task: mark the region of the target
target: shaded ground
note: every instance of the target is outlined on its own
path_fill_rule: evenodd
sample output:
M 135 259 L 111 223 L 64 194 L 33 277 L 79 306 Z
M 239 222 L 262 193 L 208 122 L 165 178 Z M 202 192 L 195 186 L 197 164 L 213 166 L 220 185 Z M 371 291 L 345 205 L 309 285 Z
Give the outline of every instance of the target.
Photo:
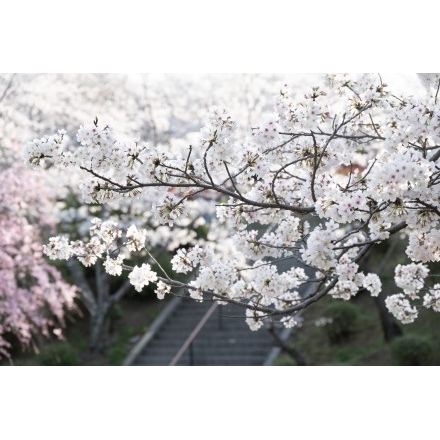
M 301 328 L 293 330 L 288 343 L 301 353 L 309 365 L 376 366 L 395 365 L 389 344 L 385 342 L 377 309 L 372 298 L 366 293 L 350 301 L 358 310 L 358 319 L 352 334 L 336 342 L 329 340 L 329 325 L 315 326 L 316 321 L 324 317 L 328 317 L 328 307 L 337 301 L 327 298 L 305 310 L 302 316 L 304 320 Z M 0 365 L 116 365 L 121 365 L 130 350 L 167 303 L 163 301 L 157 301 L 152 297 L 137 296 L 126 298 L 119 303 L 113 313 L 111 341 L 110 347 L 106 355 L 92 355 L 88 349 L 88 319 L 76 317 L 74 322 L 70 323 L 65 333 L 65 342 L 41 340 L 39 355 L 32 352 L 22 353 L 17 349 L 13 354 L 13 361 L 3 360 Z M 440 314 L 427 310 L 421 310 L 419 318 L 413 324 L 402 326 L 405 335 L 418 335 L 428 339 L 433 344 L 433 359 L 431 365 L 440 365 Z M 296 365 L 295 361 L 285 354 L 280 354 L 274 365 Z
M 65 341 L 42 339 L 39 344 L 38 355 L 31 351 L 23 353 L 17 349 L 13 354 L 12 361 L 3 360 L 0 365 L 93 365 L 97 366 L 104 365 L 121 365 L 131 348 L 146 331 L 151 323 L 165 306 L 166 302 L 138 296 L 125 298 L 117 305 L 112 314 L 110 348 L 106 354 L 92 354 L 88 349 L 88 336 L 89 324 L 86 316 L 81 317 L 75 316 L 65 331 Z
M 329 325 L 319 327 L 315 325 L 316 321 L 328 315 L 328 306 L 336 301 L 328 298 L 308 308 L 303 314 L 304 322 L 302 327 L 293 331 L 289 341 L 290 345 L 301 352 L 309 365 L 386 366 L 396 364 L 391 354 L 390 344 L 385 342 L 377 310 L 371 297 L 366 293 L 352 300 L 360 315 L 353 333 L 345 339 L 332 343 L 329 337 Z M 440 365 L 440 341 L 438 337 L 440 330 L 440 314 L 433 312 L 424 309 L 415 324 L 401 325 L 405 335 L 409 334 L 422 336 L 433 343 L 433 365 Z M 294 361 L 285 354 L 280 354 L 274 365 L 297 365 Z

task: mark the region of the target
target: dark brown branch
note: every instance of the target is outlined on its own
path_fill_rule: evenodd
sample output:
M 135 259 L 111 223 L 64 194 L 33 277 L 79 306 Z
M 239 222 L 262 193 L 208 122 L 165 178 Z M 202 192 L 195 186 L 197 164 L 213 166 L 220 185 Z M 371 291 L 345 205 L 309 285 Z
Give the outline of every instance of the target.
M 186 188 L 198 188 L 206 190 L 213 190 L 213 191 L 230 197 L 252 206 L 254 206 L 266 209 L 278 209 L 285 210 L 301 214 L 306 214 L 315 212 L 315 207 L 300 207 L 284 204 L 268 203 L 256 202 L 234 192 L 221 187 L 215 184 L 211 185 L 200 183 L 184 183 L 156 182 L 144 183 L 132 186 L 127 186 L 113 182 L 109 179 L 102 176 L 92 170 L 86 168 L 81 166 L 80 168 L 114 186 L 115 187 L 103 187 L 102 190 L 126 193 L 139 189 L 150 187 Z
M 276 345 L 281 348 L 281 350 L 295 360 L 298 366 L 307 366 L 307 362 L 303 356 L 299 351 L 294 348 L 290 346 L 278 335 L 273 326 L 271 326 L 268 330 L 272 337 Z
M 226 161 L 223 161 L 225 167 L 230 181 L 235 191 L 238 195 L 239 197 L 243 197 L 241 193 L 238 189 L 230 172 Z

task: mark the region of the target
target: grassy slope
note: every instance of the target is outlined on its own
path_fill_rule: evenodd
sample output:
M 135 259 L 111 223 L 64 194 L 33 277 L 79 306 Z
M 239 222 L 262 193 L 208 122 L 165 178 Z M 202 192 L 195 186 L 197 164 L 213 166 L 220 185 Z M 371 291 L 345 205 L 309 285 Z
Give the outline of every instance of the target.
M 355 333 L 346 340 L 338 343 L 330 343 L 327 328 L 315 326 L 315 321 L 326 315 L 326 307 L 334 300 L 327 298 L 306 310 L 303 315 L 304 323 L 302 327 L 293 331 L 290 340 L 290 344 L 302 353 L 309 365 L 320 365 L 385 366 L 394 364 L 391 354 L 390 345 L 385 342 L 381 328 L 378 312 L 372 299 L 367 293 L 353 299 L 360 313 L 358 324 Z M 402 326 L 405 335 L 414 334 L 429 338 L 434 344 L 434 365 L 440 365 L 440 341 L 438 337 L 440 329 L 440 317 L 438 313 L 422 309 L 419 319 L 413 324 Z M 297 365 L 288 356 L 281 354 L 276 361 L 274 365 Z
M 12 361 L 2 360 L 0 365 L 34 366 L 39 365 L 89 365 L 93 366 L 120 365 L 128 354 L 130 349 L 147 330 L 150 325 L 166 304 L 166 302 L 142 297 L 124 299 L 117 305 L 113 315 L 113 319 L 110 346 L 108 352 L 104 355 L 92 355 L 88 349 L 88 321 L 86 317 L 80 318 L 76 317 L 74 321 L 67 328 L 65 332 L 65 341 L 41 339 L 38 355 L 34 351 L 23 352 L 17 351 L 13 354 Z

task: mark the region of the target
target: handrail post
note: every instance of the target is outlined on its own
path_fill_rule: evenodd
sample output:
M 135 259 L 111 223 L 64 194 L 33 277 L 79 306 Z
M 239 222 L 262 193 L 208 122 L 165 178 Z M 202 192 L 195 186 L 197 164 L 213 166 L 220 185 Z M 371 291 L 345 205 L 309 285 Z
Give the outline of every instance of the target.
M 219 306 L 217 310 L 218 316 L 218 327 L 220 331 L 223 330 L 223 316 L 221 312 L 221 308 Z
M 179 361 L 185 352 L 189 348 L 190 350 L 190 363 L 191 361 L 191 353 L 193 341 L 194 341 L 210 318 L 218 306 L 218 303 L 214 302 L 194 329 L 189 336 L 185 342 L 176 354 L 168 366 L 175 366 Z M 192 363 L 194 360 L 192 357 Z
M 194 353 L 193 342 L 192 342 L 189 347 L 189 366 L 194 366 Z

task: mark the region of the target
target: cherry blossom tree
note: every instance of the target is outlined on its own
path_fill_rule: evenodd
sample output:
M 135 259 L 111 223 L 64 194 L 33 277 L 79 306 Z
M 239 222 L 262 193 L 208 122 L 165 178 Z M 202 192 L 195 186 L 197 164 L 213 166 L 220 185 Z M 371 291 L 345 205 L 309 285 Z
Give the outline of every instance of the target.
M 94 75 L 88 74 L 68 75 L 15 74 L 0 76 L 1 97 L 0 102 L 0 126 L 1 166 L 7 168 L 21 159 L 17 146 L 23 143 L 25 139 L 47 130 L 54 130 L 59 122 L 72 130 L 67 123 L 74 124 L 84 116 L 84 108 L 96 110 L 105 109 L 107 114 L 114 115 L 110 110 L 116 91 L 125 91 L 126 78 L 122 75 Z M 54 269 L 44 263 L 39 240 L 42 230 L 42 219 L 46 217 L 44 230 L 48 228 L 47 216 L 49 212 L 51 232 L 55 233 L 55 227 L 60 230 L 59 222 L 73 234 L 80 234 L 81 221 L 88 217 L 88 209 L 72 209 L 72 202 L 77 196 L 77 179 L 74 173 L 66 175 L 54 169 L 38 174 L 26 172 L 22 175 L 24 179 L 20 185 L 15 187 L 28 192 L 32 189 L 34 197 L 15 191 L 16 200 L 22 198 L 26 204 L 26 213 L 19 211 L 8 211 L 8 222 L 1 225 L 16 230 L 24 223 L 30 223 L 27 241 L 31 246 L 25 247 L 18 236 L 14 243 L 17 247 L 16 253 L 28 255 L 28 264 L 14 270 L 25 273 L 32 266 L 36 271 L 39 266 L 47 272 L 52 271 L 57 281 L 61 281 L 61 275 Z M 96 286 L 88 280 L 84 271 L 71 264 L 72 279 L 82 289 L 73 289 L 90 313 L 91 321 L 91 345 L 96 344 L 108 312 L 107 298 L 110 294 L 106 280 L 107 274 L 102 274 L 97 267 L 95 272 Z M 19 326 L 21 321 L 11 311 L 15 307 L 6 307 L 15 297 L 16 290 L 8 289 L 9 295 L 5 301 L 4 315 L 10 326 L 16 321 Z M 10 178 L 11 172 L 17 172 L 21 175 L 23 171 L 16 166 L 4 176 L 4 191 L 11 191 Z M 54 288 L 48 289 L 42 277 L 35 278 L 33 289 L 39 287 L 50 296 Z M 47 333 L 48 323 L 42 322 L 38 328 L 36 324 L 32 330 L 34 335 L 39 329 Z M 129 282 L 117 291 L 118 299 L 128 290 Z M 3 272 L 4 286 L 8 286 L 6 279 L 13 266 L 9 264 L 8 269 Z M 20 336 L 19 340 L 25 345 L 29 345 L 29 337 Z M 53 309 L 56 303 L 56 294 L 49 303 Z M 87 93 L 77 86 L 79 82 L 86 86 Z M 73 288 L 69 286 L 64 294 L 69 295 Z M 44 297 L 41 293 L 40 298 L 34 297 L 43 304 Z M 26 316 L 26 309 L 15 308 Z M 45 216 L 39 215 L 45 206 Z M 59 321 L 63 315 L 57 311 Z M 36 252 L 32 261 L 32 252 Z M 14 206 L 19 206 L 17 201 Z
M 193 141 L 203 114 L 213 102 L 227 101 L 245 120 L 249 120 L 251 114 L 263 114 L 268 108 L 266 100 L 274 76 L 243 75 L 239 78 L 228 75 L 220 81 L 211 75 L 202 77 L 166 75 L 145 75 L 135 78 L 119 74 L 17 74 L 0 76 L 3 93 L 1 128 L 2 142 L 8 155 L 2 162 L 10 164 L 16 161 L 16 146 L 28 139 L 61 127 L 65 129 L 63 139 L 67 146 L 72 146 L 76 126 L 91 114 L 104 115 L 109 119 L 123 128 L 122 136 L 141 135 L 161 150 L 178 149 Z M 54 217 L 58 218 L 58 232 L 68 234 L 73 239 L 82 240 L 89 232 L 85 226 L 93 218 L 99 218 L 105 224 L 110 224 L 115 220 L 127 228 L 133 223 L 140 227 L 148 227 L 150 243 L 156 256 L 161 252 L 172 251 L 179 247 L 197 243 L 195 229 L 206 224 L 205 218 L 211 218 L 208 201 L 199 200 L 192 204 L 192 218 L 177 231 L 157 221 L 151 213 L 145 210 L 143 204 L 132 200 L 112 200 L 103 207 L 80 204 L 81 192 L 77 190 L 81 175 L 72 168 L 67 173 L 49 165 L 44 178 L 52 188 L 56 188 L 58 202 L 52 205 Z M 80 298 L 90 317 L 90 347 L 96 351 L 104 351 L 108 344 L 109 314 L 113 306 L 127 294 L 133 287 L 128 280 L 124 282 L 112 282 L 111 277 L 117 274 L 105 270 L 99 262 L 92 266 L 86 267 L 71 259 L 67 266 L 71 274 L 71 278 L 80 288 Z M 238 89 L 246 92 L 238 95 Z
M 44 173 L 29 172 L 18 159 L 19 146 L 30 133 L 25 122 L 28 118 L 10 103 L 15 99 L 17 91 L 18 74 L 0 75 L 0 356 L 9 357 L 11 350 L 19 344 L 26 349 L 37 342 L 41 335 L 54 335 L 61 338 L 66 312 L 76 309 L 74 300 L 78 293 L 78 288 L 65 282 L 57 269 L 47 263 L 47 259 L 42 252 L 42 241 L 55 232 L 56 217 L 52 211 L 55 200 L 54 192 L 44 184 L 46 177 Z M 21 132 L 24 137 L 20 138 L 19 124 L 23 124 Z
M 17 341 L 25 348 L 29 347 L 33 340 L 41 334 L 47 336 L 51 334 L 61 337 L 66 309 L 72 311 L 75 307 L 74 299 L 78 293 L 78 288 L 65 282 L 57 269 L 47 263 L 42 251 L 41 234 L 44 230 L 53 232 L 54 220 L 48 209 L 52 200 L 51 195 L 43 185 L 38 185 L 38 179 L 21 165 L 17 165 L 0 172 L 0 348 L 0 355 L 8 357 L 12 341 Z M 33 191 L 29 191 L 28 183 L 33 182 Z
M 126 75 L 109 75 L 75 74 L 70 75 L 16 74 L 0 76 L 1 104 L 0 135 L 2 151 L 2 167 L 6 168 L 17 161 L 17 145 L 22 144 L 26 138 L 48 130 L 53 130 L 60 124 L 66 127 L 69 132 L 74 133 L 74 126 L 85 117 L 84 109 L 98 113 L 102 110 L 114 120 L 122 120 L 130 128 L 128 122 L 135 111 L 139 112 L 143 101 L 135 102 L 136 94 L 128 87 Z M 110 276 L 97 265 L 87 272 L 85 268 L 73 261 L 68 264 L 72 280 L 81 288 L 76 290 L 77 296 L 87 310 L 90 317 L 90 345 L 93 350 L 100 350 L 105 348 L 108 342 L 108 316 L 112 306 L 130 290 L 130 282 L 124 282 L 112 292 L 109 280 Z M 50 203 L 52 233 L 57 222 L 57 231 L 67 231 L 73 236 L 82 237 L 82 225 L 92 217 L 88 207 L 78 206 L 78 177 L 73 173 L 66 174 L 53 168 L 41 174 L 26 173 L 26 184 L 38 194 L 43 190 L 47 195 L 47 188 L 56 189 L 56 193 L 52 192 Z M 33 246 L 21 248 L 31 258 L 32 252 L 36 251 L 34 267 L 41 266 L 44 262 L 38 237 L 41 216 L 35 215 L 32 219 L 32 232 L 27 239 Z M 50 199 L 42 196 L 27 199 L 28 212 L 37 211 Z M 114 209 L 121 213 L 122 203 L 115 203 L 104 212 L 91 209 L 94 216 L 109 216 Z M 12 323 L 16 321 L 19 326 L 21 321 L 5 306 L 4 316 Z M 131 206 L 131 210 L 125 210 L 125 216 L 131 222 L 142 220 L 134 214 L 135 207 Z M 25 219 L 20 219 L 20 212 L 9 215 L 15 219 L 15 231 Z M 15 290 L 9 289 L 10 295 L 4 306 L 11 304 L 11 298 L 14 298 Z M 18 253 L 22 243 L 17 239 L 16 245 Z M 44 328 L 42 323 L 39 328 L 47 333 L 47 324 Z M 30 343 L 21 336 L 20 340 L 26 345 Z M 41 282 L 39 287 L 47 291 L 45 284 Z M 52 268 L 57 277 L 59 282 L 60 274 Z M 27 187 L 23 184 L 19 187 L 24 191 Z M 42 280 L 35 279 L 35 287 Z M 24 266 L 21 270 L 25 273 L 28 267 Z M 4 186 L 5 192 L 10 186 Z M 4 271 L 5 278 L 9 272 Z M 116 99 L 118 106 L 113 105 Z M 9 265 L 9 271 L 13 268 Z
M 395 266 L 395 283 L 402 292 L 386 297 L 386 307 L 402 323 L 414 322 L 420 306 L 440 310 L 439 284 L 429 284 L 429 263 L 439 260 L 439 213 L 438 174 L 440 114 L 437 101 L 438 76 L 422 77 L 429 93 L 423 98 L 391 92 L 379 75 L 364 75 L 354 78 L 344 75 L 328 75 L 305 93 L 296 93 L 285 86 L 280 90 L 273 115 L 249 127 L 246 136 L 226 110 L 214 109 L 208 114 L 197 143 L 170 151 L 150 143 L 123 139 L 109 125 L 96 120 L 79 128 L 76 146 L 65 145 L 62 131 L 27 144 L 25 154 L 28 165 L 36 169 L 47 164 L 82 172 L 81 189 L 84 202 L 104 204 L 114 200 L 140 200 L 160 224 L 184 227 L 191 217 L 193 204 L 208 201 L 216 218 L 216 240 L 206 244 L 178 250 L 173 259 L 173 270 L 182 273 L 193 273 L 193 280 L 182 284 L 164 270 L 152 271 L 153 257 L 149 251 L 148 231 L 93 222 L 90 240 L 71 241 L 68 237 L 53 237 L 44 248 L 50 258 L 67 259 L 74 257 L 87 266 L 102 261 L 108 274 L 119 274 L 126 270 L 131 283 L 139 292 L 150 283 L 156 283 L 158 297 L 183 288 L 196 300 L 210 299 L 238 304 L 246 308 L 248 325 L 255 330 L 271 319 L 280 319 L 286 327 L 296 326 L 297 313 L 326 296 L 344 300 L 352 299 L 360 290 L 368 290 L 373 297 L 379 295 L 382 283 L 377 273 L 362 273 L 360 263 L 376 245 L 396 237 L 406 243 L 407 263 Z M 126 264 L 126 254 L 143 251 L 146 261 L 133 267 Z M 290 262 L 290 269 L 279 270 L 277 262 Z
M 216 99 L 228 97 L 234 101 L 234 107 L 240 109 L 244 118 L 248 118 L 250 113 L 262 113 L 265 107 L 264 100 L 271 76 L 263 81 L 257 77 L 247 75 L 238 82 L 234 81 L 223 83 L 223 87 L 215 87 L 216 81 L 211 77 L 209 81 L 201 80 L 195 81 L 190 77 L 181 78 L 170 75 L 157 77 L 143 76 L 138 84 L 130 84 L 125 76 L 90 78 L 86 75 L 72 76 L 68 75 L 69 84 L 81 84 L 81 88 L 75 88 L 88 92 L 80 100 L 87 109 L 95 107 L 96 113 L 101 114 L 111 108 L 110 119 L 122 121 L 127 125 L 125 134 L 132 132 L 142 133 L 149 141 L 163 149 L 174 149 L 189 142 L 195 131 L 200 128 L 199 118 L 209 105 L 206 101 L 206 97 Z M 194 245 L 197 238 L 195 230 L 205 224 L 204 218 L 210 215 L 206 210 L 207 204 L 200 201 L 192 205 L 192 219 L 177 230 L 161 224 L 144 207 L 142 203 L 130 200 L 112 200 L 103 207 L 90 206 L 64 207 L 60 212 L 60 229 L 79 239 L 83 238 L 85 222 L 89 223 L 92 217 L 98 217 L 104 221 L 104 225 L 111 224 L 115 219 L 116 212 L 119 223 L 129 227 L 133 222 L 138 226 L 148 227 L 150 244 L 154 255 L 175 250 L 180 246 Z M 86 269 L 72 259 L 69 263 L 69 268 L 75 282 L 81 286 L 82 301 L 90 316 L 90 346 L 93 351 L 105 351 L 108 346 L 109 332 L 109 315 L 112 307 L 126 295 L 133 287 L 128 280 L 119 284 L 113 291 L 110 272 L 102 269 L 100 262 Z M 58 106 L 48 108 L 55 114 L 46 117 L 60 125 L 64 120 L 67 125 L 66 138 L 72 131 L 72 120 L 67 115 L 72 105 L 68 105 L 63 113 Z M 68 187 L 69 196 L 63 195 L 63 201 L 80 198 L 77 190 L 79 177 L 69 172 L 70 180 Z M 72 101 L 73 93 L 63 87 L 66 77 L 58 75 L 50 78 L 52 82 L 60 82 L 57 98 L 66 95 L 62 102 Z M 224 84 L 230 84 L 236 87 L 241 83 L 245 88 L 253 84 L 252 91 L 245 94 L 246 106 L 237 98 L 236 89 L 230 91 Z M 46 91 L 45 85 L 36 87 L 34 80 L 31 87 Z M 103 91 L 99 92 L 100 84 L 106 84 Z M 89 96 L 93 96 L 93 103 L 88 103 Z M 91 280 L 90 275 L 91 268 L 94 272 Z M 34 101 L 39 102 L 39 98 L 34 96 Z M 38 78 L 42 81 L 48 80 L 44 77 Z M 185 94 L 180 93 L 182 89 L 186 90 Z M 187 110 L 194 107 L 193 113 Z M 67 187 L 65 178 L 61 177 Z M 258 80 L 258 88 L 254 83 Z M 120 276 L 117 272 L 112 275 Z M 242 111 L 248 108 L 252 110 Z

